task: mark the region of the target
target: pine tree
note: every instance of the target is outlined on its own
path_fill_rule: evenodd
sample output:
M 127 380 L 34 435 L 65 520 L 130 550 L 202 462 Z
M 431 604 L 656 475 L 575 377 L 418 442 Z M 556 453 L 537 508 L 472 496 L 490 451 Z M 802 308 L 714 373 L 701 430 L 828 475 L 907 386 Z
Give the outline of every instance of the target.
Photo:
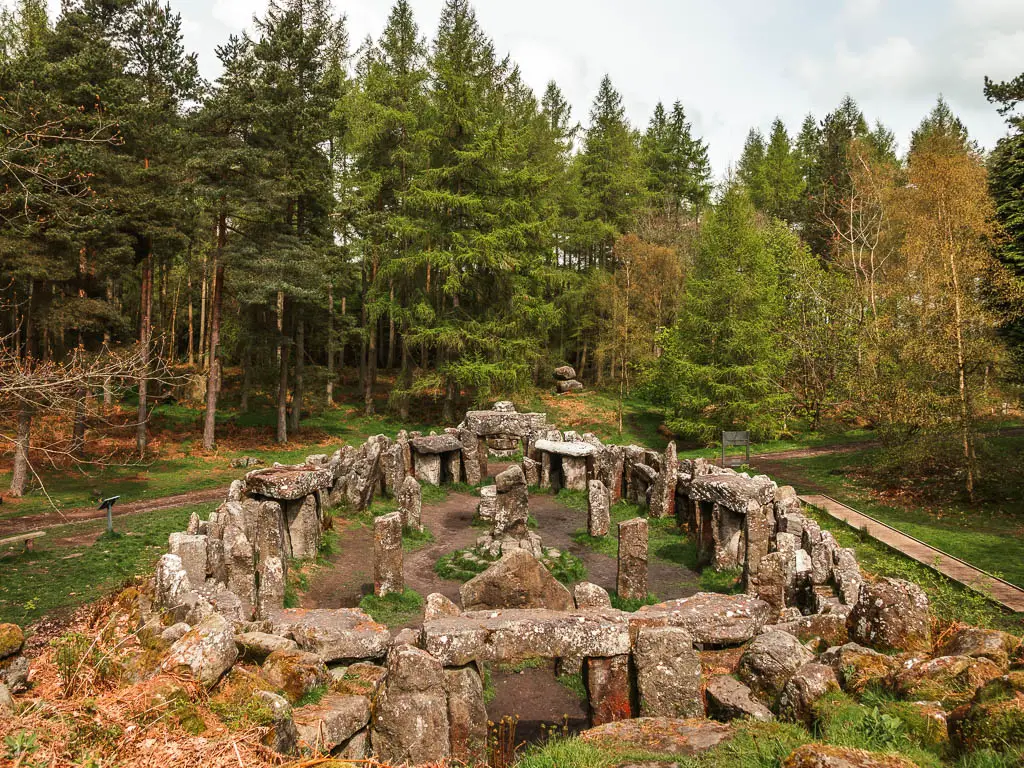
M 764 138 L 759 129 L 752 127 L 746 138 L 741 156 L 736 168 L 736 176 L 746 189 L 751 201 L 760 201 L 764 198 L 762 190 L 766 149 Z
M 761 170 L 759 187 L 760 199 L 754 201 L 762 212 L 790 223 L 797 221 L 799 207 L 804 195 L 804 183 L 800 173 L 799 160 L 792 146 L 785 126 L 780 119 L 776 118 L 773 123 Z
M 658 207 L 668 216 L 676 217 L 683 211 L 696 213 L 707 204 L 710 193 L 710 169 L 706 147 L 702 141 L 693 137 L 681 103 L 677 101 L 667 115 L 663 106 L 659 101 L 641 143 L 641 153 L 648 176 L 647 186 Z

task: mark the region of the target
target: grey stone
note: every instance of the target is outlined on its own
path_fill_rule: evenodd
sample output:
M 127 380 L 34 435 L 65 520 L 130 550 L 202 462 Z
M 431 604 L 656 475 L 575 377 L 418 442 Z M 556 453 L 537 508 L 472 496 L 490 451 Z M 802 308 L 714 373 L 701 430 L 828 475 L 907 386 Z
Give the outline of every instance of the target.
M 484 702 L 483 684 L 479 672 L 474 664 L 455 668 L 444 669 L 444 683 L 447 700 L 451 759 L 464 765 L 478 765 L 483 763 L 487 750 L 488 720 Z
M 883 651 L 898 650 L 928 652 L 931 646 L 929 604 L 927 596 L 918 585 L 900 579 L 882 578 L 875 582 L 863 584 L 860 590 L 858 600 L 848 618 L 848 627 L 851 640 Z
M 803 724 L 810 728 L 814 722 L 814 704 L 829 691 L 839 690 L 839 684 L 834 671 L 830 666 L 814 662 L 810 662 L 800 667 L 786 683 L 779 698 L 779 713 L 782 718 Z
M 28 658 L 22 655 L 7 658 L 0 667 L 0 682 L 5 683 L 12 693 L 17 693 L 27 690 L 30 670 L 30 663 Z
M 297 753 L 298 743 L 298 733 L 293 720 L 291 704 L 284 697 L 272 692 L 263 690 L 254 692 L 254 698 L 271 712 L 271 721 L 269 730 L 263 738 L 263 743 L 278 753 L 288 755 Z
M 645 599 L 647 595 L 648 541 L 648 524 L 644 518 L 635 518 L 618 524 L 618 550 L 617 593 L 621 599 Z
M 440 593 L 430 593 L 425 600 L 425 606 L 424 621 L 431 621 L 437 619 L 456 616 L 460 615 L 460 610 L 456 604 L 444 595 Z
M 538 439 L 535 444 L 536 451 L 545 452 L 565 457 L 585 458 L 594 455 L 596 451 L 595 447 L 589 443 L 578 442 L 555 441 L 548 439 Z
M 469 485 L 477 485 L 482 481 L 484 474 L 480 456 L 480 438 L 473 431 L 463 427 L 459 432 L 459 439 L 461 447 L 461 459 L 466 481 Z
M 554 369 L 553 374 L 555 379 L 561 381 L 568 381 L 576 378 L 576 371 L 572 366 L 564 365 Z
M 16 703 L 9 689 L 4 683 L 0 682 L 0 714 L 11 716 L 15 715 L 16 707 Z
M 183 622 L 178 622 L 168 627 L 162 631 L 160 636 L 163 641 L 172 644 L 178 640 L 191 630 L 191 626 Z
M 233 629 L 228 621 L 217 613 L 208 616 L 171 646 L 160 665 L 164 672 L 189 674 L 208 688 L 212 687 L 234 663 L 238 654 L 234 639 Z
M 422 508 L 422 492 L 419 484 L 414 477 L 405 477 L 401 484 L 398 493 L 398 499 L 399 512 L 404 526 L 417 530 L 422 530 L 421 512 Z
M 766 722 L 775 719 L 771 710 L 754 698 L 750 689 L 745 685 L 729 675 L 720 675 L 711 678 L 708 682 L 705 692 L 708 716 L 722 721 L 744 718 Z
M 292 639 L 264 632 L 252 631 L 235 635 L 234 639 L 240 655 L 243 660 L 261 662 L 274 651 L 283 650 L 298 650 L 298 644 Z
M 480 488 L 480 501 L 477 507 L 477 513 L 480 519 L 485 520 L 494 520 L 497 504 L 497 490 L 495 486 L 485 486 Z
M 588 484 L 588 535 L 596 537 L 608 535 L 610 524 L 610 495 L 607 488 L 601 480 L 590 480 Z
M 864 580 L 853 549 L 846 548 L 837 550 L 835 563 L 833 567 L 833 576 L 840 599 L 843 604 L 853 606 L 858 600 L 861 586 Z
M 574 587 L 574 597 L 577 609 L 581 610 L 598 609 L 602 610 L 611 608 L 611 603 L 610 596 L 604 588 L 596 584 L 588 582 L 579 582 Z
M 728 595 L 716 593 L 699 593 L 693 596 L 640 607 L 630 621 L 636 626 L 676 626 L 685 628 L 696 643 L 720 647 L 739 645 L 755 637 L 766 623 L 772 612 L 771 606 L 750 594 Z
M 318 702 L 295 709 L 292 714 L 301 745 L 317 754 L 326 754 L 343 744 L 368 725 L 370 718 L 370 699 L 364 696 L 329 693 Z
M 374 518 L 374 594 L 381 598 L 387 594 L 404 592 L 402 533 L 402 516 L 398 511 Z
M 288 556 L 294 559 L 309 559 L 315 557 L 319 548 L 322 526 L 318 494 L 311 494 L 300 499 L 291 500 L 283 502 L 285 528 Z
M 276 611 L 268 618 L 273 633 L 294 639 L 301 649 L 315 653 L 328 662 L 350 659 L 372 659 L 384 657 L 391 639 L 390 633 L 387 627 L 374 621 L 369 615 L 357 608 L 321 609 L 292 608 Z
M 583 387 L 582 383 L 574 379 L 556 382 L 556 391 L 561 394 L 577 391 L 582 391 Z
M 415 477 L 418 481 L 424 484 L 438 486 L 441 484 L 442 467 L 442 455 L 434 453 L 428 453 L 424 454 L 416 453 L 414 457 Z
M 452 452 L 460 452 L 462 449 L 462 444 L 456 436 L 451 434 L 446 434 L 415 437 L 410 441 L 414 451 L 418 454 L 416 458 L 418 461 L 420 455 L 437 454 Z
M 675 501 L 678 467 L 678 462 L 675 442 L 670 441 L 667 446 L 662 461 L 662 466 L 651 490 L 650 501 L 650 516 L 656 518 L 672 517 L 675 513 Z
M 427 652 L 405 645 L 391 647 L 387 659 L 387 674 L 384 685 L 374 703 L 371 726 L 371 741 L 376 758 L 385 763 L 396 764 L 408 763 L 415 765 L 441 762 L 450 757 L 448 705 L 442 665 Z
M 660 627 L 642 627 L 638 632 L 633 654 L 637 676 L 637 683 L 640 696 L 640 715 L 647 717 L 698 717 L 704 714 L 703 700 L 701 694 L 701 664 L 697 653 L 693 648 L 692 640 L 687 630 L 677 627 L 664 626 Z
M 567 588 L 557 581 L 540 561 L 527 551 L 519 549 L 504 555 L 501 560 L 462 585 L 460 591 L 463 610 L 472 611 L 493 608 L 541 608 L 570 611 L 574 608 L 573 599 Z
M 767 631 L 757 636 L 744 652 L 740 659 L 738 671 L 740 680 L 746 684 L 756 696 L 769 705 L 774 704 L 789 679 L 800 667 L 814 659 L 814 654 L 806 648 L 791 634 L 778 631 Z
M 332 480 L 331 471 L 326 467 L 302 466 L 279 466 L 251 471 L 245 476 L 246 491 L 250 494 L 281 500 L 294 500 L 303 498 L 316 492 L 326 490 L 330 487 Z
M 521 463 L 522 468 L 527 485 L 532 487 L 536 487 L 540 485 L 540 476 L 541 466 L 540 462 L 534 460 L 524 456 Z
M 268 655 L 262 664 L 260 674 L 275 689 L 283 692 L 291 702 L 296 702 L 315 689 L 328 685 L 332 680 L 323 660 L 317 654 L 301 650 L 288 649 L 274 651 Z

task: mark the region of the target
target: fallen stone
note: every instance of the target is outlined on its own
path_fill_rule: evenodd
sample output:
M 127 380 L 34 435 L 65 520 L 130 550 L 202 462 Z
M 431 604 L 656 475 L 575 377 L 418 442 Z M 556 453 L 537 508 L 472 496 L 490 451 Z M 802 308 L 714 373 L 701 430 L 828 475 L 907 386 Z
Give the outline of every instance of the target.
M 233 665 L 238 655 L 232 627 L 226 619 L 218 614 L 214 613 L 204 619 L 171 646 L 161 664 L 161 670 L 174 674 L 188 674 L 208 688 L 216 684 L 224 673 Z
M 608 657 L 628 654 L 631 649 L 628 614 L 617 611 L 584 611 L 566 612 L 541 609 L 503 609 L 487 611 L 466 612 L 457 617 L 425 621 L 423 627 L 423 647 L 445 666 L 460 666 L 473 662 L 512 662 L 530 658 Z
M 18 625 L 11 623 L 2 623 L 0 626 L 0 659 L 5 659 L 21 651 L 24 643 L 24 634 L 22 629 Z
M 636 628 L 643 626 L 673 626 L 685 628 L 695 643 L 717 647 L 739 645 L 754 638 L 766 623 L 771 613 L 771 607 L 763 601 L 749 595 L 725 595 L 717 593 L 699 593 L 693 596 L 640 607 L 631 617 L 631 624 Z
M 183 622 L 179 622 L 163 630 L 160 636 L 163 641 L 169 644 L 173 644 L 191 630 L 191 626 Z
M 556 580 L 545 566 L 525 549 L 511 551 L 486 570 L 461 586 L 460 593 L 463 610 L 472 611 L 494 608 L 541 608 L 555 610 L 571 611 L 574 607 L 573 597 L 566 587 Z
M 264 460 L 256 457 L 246 456 L 241 457 L 236 457 L 230 461 L 230 467 L 238 469 L 244 469 L 265 464 Z
M 784 760 L 781 768 L 916 768 L 916 764 L 905 758 L 896 755 L 871 752 L 864 750 L 816 743 L 801 745 Z
M 800 643 L 794 636 L 784 632 L 768 631 L 758 636 L 745 650 L 739 661 L 738 675 L 741 681 L 745 683 L 757 697 L 770 706 L 775 703 L 789 679 L 801 667 L 814 659 L 814 654 Z
M 424 621 L 431 621 L 437 619 L 456 616 L 460 616 L 460 610 L 456 604 L 443 594 L 439 593 L 430 593 L 425 600 L 425 606 Z
M 640 699 L 640 715 L 646 717 L 667 717 L 682 718 L 703 716 L 704 710 L 701 688 L 702 679 L 700 659 L 693 647 L 691 637 L 684 628 L 665 626 L 661 627 L 643 627 L 639 629 L 634 647 L 633 655 Z
M 861 587 L 858 600 L 848 618 L 849 635 L 852 641 L 864 644 L 881 651 L 904 651 L 925 652 L 930 651 L 931 643 L 929 605 L 927 596 L 918 585 L 899 579 L 883 578 L 873 583 L 866 583 Z
M 870 685 L 888 686 L 892 678 L 900 668 L 900 659 L 882 654 L 853 642 L 838 647 L 828 648 L 819 658 L 820 662 L 832 666 L 844 690 L 858 694 Z
M 0 681 L 8 687 L 12 693 L 18 693 L 27 690 L 30 667 L 29 659 L 24 655 L 9 657 L 0 664 Z
M 1004 671 L 1008 670 L 1011 656 L 1021 645 L 1020 639 L 1006 632 L 976 627 L 963 627 L 950 634 L 935 651 L 938 656 L 966 656 L 976 658 L 988 658 Z
M 313 690 L 328 685 L 331 678 L 324 661 L 316 654 L 300 650 L 276 650 L 267 656 L 261 667 L 261 676 L 277 690 L 282 691 L 289 700 L 294 703 Z
M 641 517 L 618 523 L 617 593 L 620 598 L 625 599 L 644 600 L 647 595 L 648 546 L 648 522 Z
M 895 688 L 903 697 L 915 700 L 936 701 L 948 707 L 954 707 L 965 703 L 973 697 L 975 691 L 990 681 L 1001 676 L 1004 670 L 987 658 L 975 658 L 964 656 L 942 656 L 905 666 L 895 674 Z
M 271 718 L 269 729 L 262 739 L 263 743 L 278 753 L 288 755 L 296 753 L 298 748 L 298 733 L 293 720 L 291 704 L 284 697 L 269 691 L 255 691 L 253 695 L 258 702 L 270 712 Z
M 374 703 L 371 726 L 371 741 L 376 758 L 384 763 L 417 765 L 442 762 L 450 756 L 448 705 L 444 682 L 444 672 L 440 662 L 424 651 L 405 645 L 395 645 L 388 652 L 385 683 Z
M 241 658 L 247 661 L 261 662 L 274 651 L 285 650 L 298 650 L 298 645 L 293 639 L 263 632 L 253 631 L 235 635 L 235 642 Z
M 377 623 L 359 608 L 320 609 L 308 609 L 295 608 L 276 611 L 269 618 L 273 633 L 292 638 L 301 649 L 315 653 L 328 662 L 350 659 L 371 659 L 382 658 L 386 655 L 391 636 L 387 627 Z
M 556 391 L 560 394 L 576 391 L 582 391 L 583 387 L 582 383 L 574 379 L 556 382 Z
M 810 662 L 800 667 L 786 683 L 779 698 L 779 713 L 782 718 L 801 723 L 810 728 L 815 721 L 814 705 L 823 695 L 840 688 L 836 675 L 832 667 L 816 662 Z
M 293 718 L 298 733 L 300 745 L 318 754 L 326 754 L 343 744 L 368 725 L 370 718 L 370 701 L 368 697 L 329 693 L 317 703 L 298 708 L 293 711 Z
M 750 689 L 742 683 L 729 675 L 719 675 L 710 679 L 705 690 L 708 717 L 725 722 L 736 719 L 745 718 L 766 722 L 774 719 L 772 712 L 763 704 L 754 698 Z
M 606 590 L 598 585 L 588 582 L 579 582 L 574 587 L 574 597 L 577 610 L 597 609 L 602 610 L 611 608 L 611 603 L 610 596 Z
M 694 756 L 707 751 L 732 738 L 734 732 L 731 726 L 701 718 L 683 719 L 643 717 L 608 723 L 582 732 L 579 737 L 582 741 L 609 748 L 624 747 L 637 751 L 685 756 Z

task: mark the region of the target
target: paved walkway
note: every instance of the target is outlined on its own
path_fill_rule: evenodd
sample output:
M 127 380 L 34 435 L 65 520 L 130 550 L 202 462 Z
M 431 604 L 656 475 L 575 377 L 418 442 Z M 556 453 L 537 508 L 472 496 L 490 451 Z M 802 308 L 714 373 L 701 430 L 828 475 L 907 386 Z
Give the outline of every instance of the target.
M 803 502 L 823 510 L 832 517 L 844 522 L 858 530 L 865 530 L 869 535 L 911 558 L 979 592 L 994 601 L 1015 612 L 1024 612 L 1024 590 L 984 572 L 959 559 L 955 558 L 827 496 L 813 494 L 798 496 Z

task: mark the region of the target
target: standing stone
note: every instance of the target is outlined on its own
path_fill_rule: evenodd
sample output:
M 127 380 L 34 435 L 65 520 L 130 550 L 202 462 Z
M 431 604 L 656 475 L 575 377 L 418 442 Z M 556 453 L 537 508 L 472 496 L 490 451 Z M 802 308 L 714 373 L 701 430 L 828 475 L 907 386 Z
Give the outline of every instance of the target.
M 675 513 L 675 495 L 678 472 L 678 462 L 675 443 L 670 441 L 666 448 L 661 467 L 652 489 L 650 500 L 650 513 L 652 517 L 657 518 L 673 517 Z
M 461 446 L 461 460 L 466 483 L 470 485 L 478 485 L 483 477 L 479 454 L 478 438 L 475 432 L 462 427 L 459 431 L 459 438 Z
M 441 454 L 432 453 L 428 454 L 416 452 L 415 457 L 415 476 L 418 481 L 422 483 L 437 486 L 441 485 L 442 462 L 442 458 Z
M 480 501 L 477 508 L 477 513 L 480 519 L 489 521 L 494 519 L 497 503 L 497 488 L 493 486 L 484 486 L 480 488 Z
M 408 645 L 394 645 L 388 653 L 385 683 L 374 703 L 371 724 L 371 741 L 376 759 L 386 764 L 400 765 L 405 764 L 417 765 L 444 762 L 450 755 L 448 704 L 443 667 L 438 660 L 426 652 Z
M 284 564 L 281 558 L 275 555 L 262 560 L 258 566 L 259 584 L 256 600 L 256 618 L 263 619 L 269 617 L 272 613 L 284 607 L 286 577 Z
M 374 591 L 376 596 L 381 597 L 391 593 L 402 593 L 404 589 L 402 537 L 402 518 L 399 511 L 374 518 Z
M 448 482 L 453 483 L 457 483 L 461 482 L 463 476 L 462 471 L 462 457 L 461 450 L 457 451 L 451 451 L 444 454 L 445 472 L 445 476 Z
M 590 726 L 596 726 L 610 722 L 632 718 L 634 714 L 631 693 L 628 654 L 603 658 L 587 657 L 585 667 L 585 682 L 590 709 Z
M 414 477 L 405 477 L 400 486 L 398 493 L 398 504 L 403 526 L 417 530 L 422 530 L 421 514 L 422 506 L 422 493 L 420 485 Z
M 302 498 L 284 502 L 285 519 L 289 556 L 294 559 L 304 559 L 316 557 L 319 546 L 322 526 L 319 507 L 318 494 L 310 494 Z
M 522 469 L 518 465 L 514 465 L 495 476 L 496 502 L 493 530 L 494 535 L 510 534 L 514 536 L 521 536 L 527 534 L 527 522 L 529 513 L 527 484 Z
M 475 665 L 444 669 L 444 683 L 447 696 L 449 728 L 450 753 L 453 760 L 465 765 L 481 765 L 486 755 L 487 727 L 487 715 L 484 703 L 483 686 L 480 675 Z
M 833 568 L 833 575 L 841 602 L 846 605 L 853 605 L 857 602 L 863 578 L 853 549 L 844 548 L 838 550 L 835 557 L 835 564 Z
M 587 490 L 587 457 L 562 456 L 562 470 L 564 487 L 570 490 L 584 491 Z
M 752 502 L 748 502 L 748 510 L 745 520 L 746 546 L 745 551 L 746 560 L 744 573 L 748 580 L 757 576 L 762 561 L 769 553 L 772 528 L 768 515 L 769 506 L 761 507 Z
M 701 692 L 701 669 L 700 660 L 693 646 L 690 634 L 681 627 L 664 626 L 660 627 L 640 627 L 634 650 L 634 661 L 636 665 L 641 717 L 662 717 L 683 718 L 703 716 L 704 708 Z
M 205 582 L 207 563 L 207 536 L 180 532 L 170 534 L 169 541 L 169 552 L 180 557 L 182 564 L 192 585 L 197 588 L 201 588 Z
M 617 590 L 618 596 L 623 599 L 632 599 L 643 600 L 647 595 L 648 543 L 648 522 L 642 518 L 636 518 L 619 523 Z
M 405 463 L 405 446 L 396 441 L 381 453 L 381 463 L 386 492 L 393 498 L 397 495 L 407 474 L 407 469 Z
M 596 537 L 608 535 L 610 523 L 610 495 L 602 480 L 590 480 L 588 484 L 588 535 Z
M 541 463 L 528 457 L 524 457 L 522 461 L 522 467 L 526 481 L 528 486 L 536 487 L 540 485 Z

